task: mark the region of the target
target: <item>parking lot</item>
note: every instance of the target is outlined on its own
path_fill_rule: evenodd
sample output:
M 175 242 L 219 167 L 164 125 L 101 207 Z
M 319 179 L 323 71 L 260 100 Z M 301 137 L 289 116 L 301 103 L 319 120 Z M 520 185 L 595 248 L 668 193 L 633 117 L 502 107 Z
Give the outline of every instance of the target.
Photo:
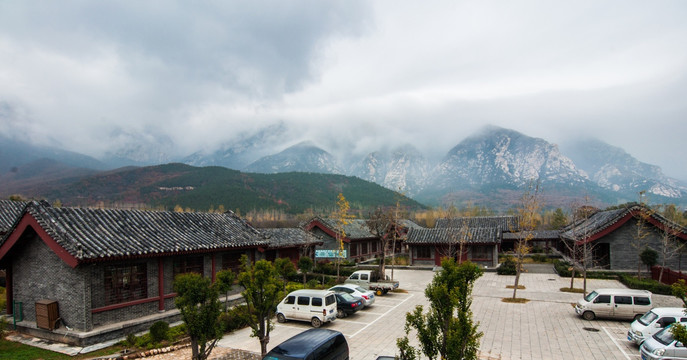
M 639 359 L 638 347 L 629 343 L 626 338 L 629 322 L 608 320 L 585 321 L 575 314 L 571 305 L 582 295 L 560 292 L 560 288 L 569 286 L 570 280 L 551 274 L 522 274 L 520 284 L 525 286 L 525 290 L 518 290 L 518 296 L 531 300 L 525 304 L 512 304 L 501 302 L 502 298 L 512 296 L 512 290 L 505 287 L 513 284 L 513 276 L 500 276 L 493 273 L 485 273 L 477 282 L 473 291 L 473 319 L 479 323 L 479 331 L 484 332 L 480 342 L 481 359 Z M 427 305 L 423 290 L 434 274 L 430 271 L 410 270 L 395 270 L 394 278 L 400 281 L 400 287 L 407 292 L 390 293 L 376 298 L 375 304 L 348 317 L 322 326 L 343 332 L 349 343 L 351 360 L 373 360 L 380 355 L 394 355 L 396 351 L 396 339 L 404 335 L 405 314 L 418 305 Z M 244 329 L 223 337 L 218 346 L 247 350 L 259 353 L 260 347 L 258 339 L 250 337 L 250 329 Z M 286 323 L 275 323 L 268 349 L 296 334 L 309 328 L 309 323 L 290 321 Z M 588 289 L 624 287 L 619 282 L 611 280 L 588 280 Z M 681 306 L 681 301 L 669 296 L 653 295 L 654 306 Z M 581 287 L 581 280 L 576 280 L 576 287 Z

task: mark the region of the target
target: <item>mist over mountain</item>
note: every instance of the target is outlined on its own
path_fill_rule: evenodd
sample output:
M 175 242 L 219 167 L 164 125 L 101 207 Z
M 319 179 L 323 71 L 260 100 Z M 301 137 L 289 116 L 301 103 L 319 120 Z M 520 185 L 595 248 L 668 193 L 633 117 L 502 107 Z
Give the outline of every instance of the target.
M 618 193 L 636 197 L 639 191 L 645 190 L 650 194 L 670 198 L 682 198 L 687 192 L 687 187 L 679 181 L 664 175 L 661 168 L 657 166 L 641 162 L 620 148 L 608 144 L 598 139 L 587 138 L 563 144 L 565 150 L 579 167 L 586 172 L 595 183 L 604 188 Z
M 194 166 L 221 166 L 245 172 L 270 174 L 293 172 L 348 175 L 372 182 L 394 191 L 399 191 L 429 205 L 467 202 L 487 203 L 494 207 L 502 207 L 516 202 L 523 189 L 529 185 L 537 182 L 549 197 L 547 201 L 558 206 L 568 206 L 571 201 L 587 196 L 593 197 L 601 204 L 613 204 L 636 200 L 639 191 L 646 191 L 652 202 L 687 204 L 687 186 L 678 180 L 665 176 L 658 166 L 640 162 L 622 149 L 607 144 L 602 141 L 586 139 L 564 144 L 562 149 L 544 139 L 532 137 L 510 129 L 488 126 L 459 142 L 441 158 L 428 157 L 410 143 L 391 149 L 381 149 L 351 160 L 348 153 L 346 164 L 337 156 L 309 141 L 302 142 L 277 152 L 270 151 L 283 141 L 285 128 L 282 122 L 253 132 L 246 132 L 213 153 L 196 152 L 179 161 Z M 0 164 L 5 168 L 0 174 L 0 183 L 17 185 L 21 175 L 11 174 L 12 169 L 29 175 L 32 186 L 42 177 L 63 178 L 72 174 L 86 175 L 84 168 L 107 169 L 123 165 L 139 165 L 158 162 L 164 163 L 164 153 L 145 150 L 155 145 L 139 144 L 121 152 L 117 162 L 106 163 L 78 154 L 35 148 L 24 143 L 4 141 L 0 149 Z M 37 160 L 39 155 L 57 161 L 21 166 Z
M 247 172 L 264 173 L 303 172 L 334 174 L 343 174 L 344 172 L 335 157 L 326 151 L 316 146 L 313 142 L 307 141 L 292 146 L 276 154 L 272 155 L 266 156 L 250 164 L 243 169 Z

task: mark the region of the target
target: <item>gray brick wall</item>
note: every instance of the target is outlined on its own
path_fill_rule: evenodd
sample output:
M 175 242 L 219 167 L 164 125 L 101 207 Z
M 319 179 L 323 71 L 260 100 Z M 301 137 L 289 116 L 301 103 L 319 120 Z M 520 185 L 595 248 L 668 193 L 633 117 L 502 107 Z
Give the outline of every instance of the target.
M 610 254 L 610 268 L 613 270 L 637 270 L 638 264 L 641 264 L 639 257 L 640 248 L 639 250 L 632 245 L 637 232 L 637 221 L 632 218 L 615 231 L 606 236 L 595 241 L 595 245 L 604 243 L 609 244 Z M 662 260 L 662 246 L 661 241 L 662 235 L 660 231 L 653 226 L 649 226 L 650 231 L 650 235 L 645 238 L 646 245 L 659 253 L 659 265 Z M 671 259 L 668 256 L 667 266 L 677 270 L 679 259 L 677 255 Z M 642 270 L 646 272 L 646 267 L 642 264 Z
M 23 315 L 25 320 L 35 322 L 35 302 L 44 299 L 57 301 L 60 315 L 66 325 L 79 330 L 90 330 L 92 326 L 90 322 L 90 286 L 86 286 L 89 282 L 90 273 L 87 269 L 80 267 L 73 269 L 63 262 L 35 233 L 20 240 L 14 250 L 13 259 L 22 259 L 12 263 L 13 283 L 13 300 L 23 302 Z

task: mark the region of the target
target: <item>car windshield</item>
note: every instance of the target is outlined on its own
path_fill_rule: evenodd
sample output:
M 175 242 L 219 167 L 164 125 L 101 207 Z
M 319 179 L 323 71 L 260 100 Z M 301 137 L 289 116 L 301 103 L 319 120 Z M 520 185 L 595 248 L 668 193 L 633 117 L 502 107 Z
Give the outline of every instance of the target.
M 593 291 L 586 296 L 583 298 L 588 302 L 590 302 L 599 294 L 595 291 Z
M 639 322 L 640 323 L 646 326 L 647 326 L 655 321 L 658 317 L 658 315 L 651 311 L 650 311 L 645 314 L 638 320 Z
M 659 342 L 664 345 L 668 345 L 673 342 L 674 338 L 672 333 L 670 329 L 673 326 L 667 326 L 667 327 L 657 333 L 652 337 Z

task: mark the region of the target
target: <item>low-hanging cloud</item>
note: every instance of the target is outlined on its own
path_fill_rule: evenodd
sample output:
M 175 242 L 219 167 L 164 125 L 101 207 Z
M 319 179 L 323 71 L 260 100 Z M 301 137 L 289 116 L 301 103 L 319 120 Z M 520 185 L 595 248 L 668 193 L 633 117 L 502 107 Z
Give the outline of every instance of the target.
M 180 157 L 199 151 L 208 153 L 276 123 L 284 122 L 281 143 L 274 143 L 274 151 L 310 139 L 327 150 L 349 158 L 362 157 L 368 152 L 410 143 L 429 156 L 440 157 L 453 146 L 488 123 L 559 143 L 572 137 L 595 136 L 623 149 L 643 161 L 660 165 L 670 175 L 687 179 L 687 164 L 681 155 L 681 135 L 687 130 L 685 97 L 687 92 L 686 2 L 669 0 L 654 5 L 641 1 L 518 2 L 462 1 L 435 1 L 419 3 L 408 1 L 290 1 L 216 2 L 188 3 L 176 1 L 125 2 L 118 1 L 0 2 L 0 131 L 100 157 L 135 149 Z

